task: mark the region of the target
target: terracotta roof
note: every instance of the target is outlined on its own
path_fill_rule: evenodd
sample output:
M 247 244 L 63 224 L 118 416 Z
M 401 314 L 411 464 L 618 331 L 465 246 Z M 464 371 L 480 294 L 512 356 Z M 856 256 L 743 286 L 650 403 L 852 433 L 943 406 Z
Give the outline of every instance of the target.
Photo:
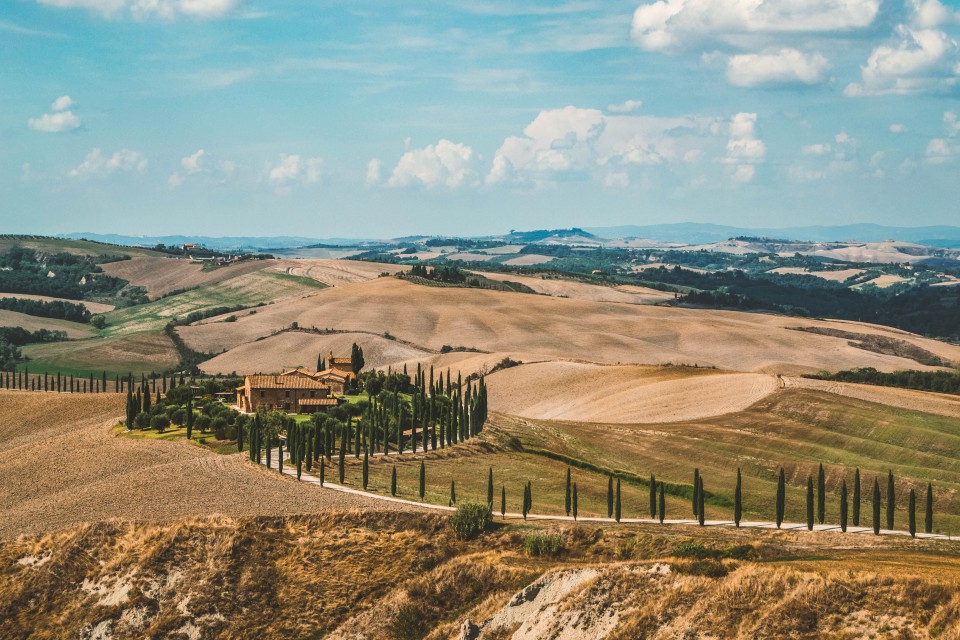
M 352 377 L 352 373 L 337 369 L 333 368 L 316 373 L 313 377 L 317 379 L 323 379 L 331 377 L 337 377 L 342 379 L 345 381 L 347 378 Z
M 343 364 L 352 365 L 352 357 L 334 357 L 332 358 L 328 358 L 328 364 Z
M 246 377 L 246 382 L 245 386 L 249 385 L 253 389 L 329 389 L 329 387 L 321 382 L 308 377 L 269 375 L 252 375 Z
M 279 375 L 281 376 L 302 375 L 312 377 L 316 374 L 306 369 L 299 368 L 281 372 Z
M 305 398 L 299 400 L 299 406 L 335 406 L 340 403 L 337 398 Z

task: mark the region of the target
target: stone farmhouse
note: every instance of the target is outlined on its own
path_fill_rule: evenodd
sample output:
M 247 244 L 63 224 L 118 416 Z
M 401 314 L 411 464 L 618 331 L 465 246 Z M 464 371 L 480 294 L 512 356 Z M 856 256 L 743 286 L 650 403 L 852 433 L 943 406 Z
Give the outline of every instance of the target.
M 352 359 L 336 357 L 331 353 L 327 360 L 328 368 L 322 371 L 315 372 L 304 369 L 287 370 L 279 374 L 258 374 L 245 376 L 244 384 L 236 388 L 238 410 L 247 413 L 252 413 L 262 406 L 272 410 L 279 410 L 288 413 L 312 413 L 334 407 L 341 403 L 346 389 L 354 377 L 350 364 Z

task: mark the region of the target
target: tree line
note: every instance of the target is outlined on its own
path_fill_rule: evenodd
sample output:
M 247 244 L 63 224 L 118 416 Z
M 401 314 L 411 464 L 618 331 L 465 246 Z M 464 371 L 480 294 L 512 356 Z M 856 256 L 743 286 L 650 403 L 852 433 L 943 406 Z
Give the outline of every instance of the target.
M 92 316 L 88 309 L 82 304 L 58 300 L 50 301 L 11 297 L 1 297 L 0 302 L 0 309 L 22 313 L 33 316 L 60 319 L 81 323 L 89 323 Z

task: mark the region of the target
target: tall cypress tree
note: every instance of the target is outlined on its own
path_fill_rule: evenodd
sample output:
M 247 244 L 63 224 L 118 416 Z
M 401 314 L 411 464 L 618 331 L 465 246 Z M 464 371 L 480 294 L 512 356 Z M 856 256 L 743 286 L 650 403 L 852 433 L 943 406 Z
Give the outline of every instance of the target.
M 566 470 L 565 489 L 565 514 L 569 517 L 571 512 L 572 502 L 571 471 L 569 465 Z
M 888 472 L 887 495 L 887 502 L 886 519 L 887 529 L 891 531 L 894 527 L 894 514 L 896 502 L 894 479 L 892 472 L 892 469 Z
M 450 500 L 449 505 L 452 506 L 456 504 L 457 502 L 456 490 L 455 485 L 455 481 L 451 479 L 450 492 Z
M 572 512 L 574 520 L 576 521 L 578 517 L 578 497 L 577 484 L 575 483 L 573 484 L 572 503 Z
M 242 453 L 244 444 L 244 425 L 238 423 L 237 428 L 237 444 L 238 452 Z M 298 480 L 299 478 L 299 468 L 298 470 Z
M 527 483 L 527 503 L 528 511 L 532 511 L 532 482 L 528 480 Z
M 880 492 L 878 480 L 875 478 L 873 489 L 872 504 L 873 528 L 875 535 L 879 535 L 880 531 L 880 519 L 881 515 Z
M 278 444 L 278 472 L 282 474 L 283 472 L 283 443 L 281 440 Z
M 704 507 L 705 498 L 703 478 L 701 474 L 698 478 L 698 487 L 697 491 L 698 501 L 698 513 L 697 517 L 699 526 L 704 526 L 705 522 L 705 505 Z
M 393 465 L 392 469 L 391 478 L 391 495 L 396 497 L 397 491 L 397 476 L 396 465 Z
M 341 431 L 340 444 L 338 456 L 338 465 L 339 483 L 344 484 L 345 470 L 346 438 L 346 426 L 345 424 Z
M 665 498 L 664 483 L 660 481 L 659 486 L 658 515 L 660 524 L 663 524 L 665 519 Z
M 618 476 L 616 484 L 615 509 L 614 513 L 616 522 L 620 523 L 621 517 L 621 484 L 620 479 Z
M 502 485 L 501 494 L 501 517 L 505 519 L 506 501 L 506 494 L 505 485 Z M 432 378 L 432 371 L 431 373 L 431 380 Z
M 362 486 L 364 490 L 367 490 L 369 479 L 369 451 L 365 447 L 364 451 L 364 455 L 362 465 Z
M 419 470 L 419 496 L 422 501 L 425 496 L 425 465 L 423 460 L 421 460 Z M 492 499 L 489 504 L 492 506 Z
M 933 499 L 932 484 L 928 483 L 926 496 L 925 515 L 925 533 L 929 534 L 933 532 Z
M 526 521 L 529 507 L 528 508 L 529 501 L 528 497 L 529 491 L 529 484 L 524 485 L 521 508 L 524 521 Z
M 817 520 L 819 524 L 824 524 L 825 518 L 825 474 L 822 463 L 819 466 L 817 482 Z
M 318 461 L 320 466 L 319 469 L 319 478 L 321 487 L 323 487 L 325 482 L 325 471 L 326 461 L 322 456 Z
M 814 525 L 814 489 L 813 480 L 811 476 L 808 475 L 806 508 L 807 514 L 807 526 L 808 530 L 812 530 Z
M 840 521 L 841 531 L 845 533 L 847 531 L 848 513 L 848 492 L 845 480 L 843 480 L 841 488 L 840 511 Z
M 739 529 L 742 515 L 742 481 L 740 468 L 738 467 L 736 484 L 735 488 L 734 505 L 734 518 L 735 526 Z
M 698 494 L 700 485 L 699 478 L 699 469 L 695 467 L 694 474 L 693 483 L 693 487 L 692 508 L 694 517 L 697 517 L 698 513 L 699 505 L 699 494 Z
M 853 526 L 858 527 L 860 526 L 861 494 L 861 481 L 859 467 L 855 471 L 852 501 L 852 520 Z
M 650 516 L 652 519 L 657 517 L 657 485 L 655 475 L 651 472 L 649 484 L 649 496 Z
M 494 494 L 493 475 L 492 466 L 490 466 L 488 472 L 487 495 L 487 500 L 488 506 L 492 512 L 494 500 Z
M 785 476 L 783 468 L 780 468 L 778 477 L 778 481 L 776 497 L 776 524 L 778 529 L 780 528 L 784 519 L 785 507 Z
M 908 526 L 911 537 L 916 537 L 916 497 L 915 490 L 911 488 L 909 495 L 908 510 Z
M 610 518 L 613 516 L 613 508 L 614 504 L 613 491 L 613 476 L 608 474 L 607 501 L 607 517 Z

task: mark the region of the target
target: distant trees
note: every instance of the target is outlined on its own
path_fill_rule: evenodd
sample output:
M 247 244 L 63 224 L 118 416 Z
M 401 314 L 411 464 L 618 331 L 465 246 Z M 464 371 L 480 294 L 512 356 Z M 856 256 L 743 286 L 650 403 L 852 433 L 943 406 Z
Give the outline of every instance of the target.
M 362 348 L 357 343 L 353 343 L 351 351 L 351 369 L 355 377 L 363 369 L 365 362 Z

